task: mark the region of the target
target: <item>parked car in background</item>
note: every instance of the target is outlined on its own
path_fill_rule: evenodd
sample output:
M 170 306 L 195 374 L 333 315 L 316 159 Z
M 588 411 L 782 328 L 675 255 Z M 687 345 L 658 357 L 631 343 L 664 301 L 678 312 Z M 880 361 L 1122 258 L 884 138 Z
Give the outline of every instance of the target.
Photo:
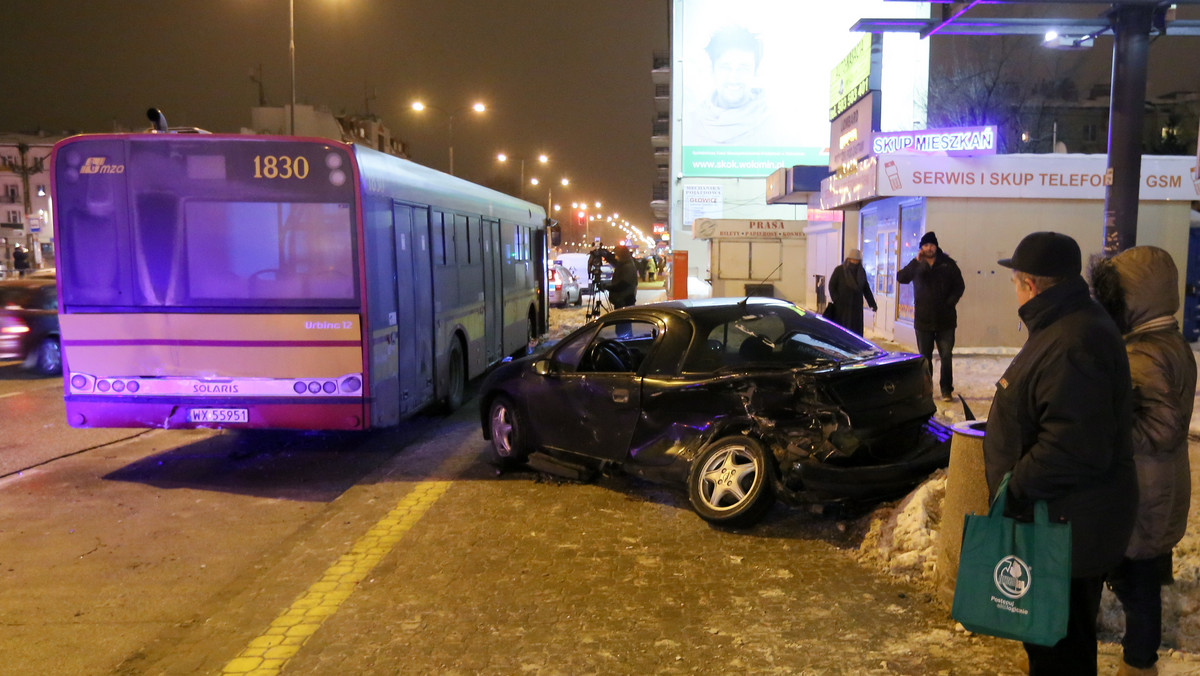
M 0 281 L 0 359 L 22 359 L 25 366 L 45 376 L 61 372 L 61 360 L 56 283 L 54 277 L 29 277 L 22 279 Z
M 920 355 L 890 352 L 818 316 L 783 300 L 721 298 L 657 303 L 610 311 L 573 332 L 547 351 L 499 365 L 481 384 L 479 401 L 483 437 L 491 441 L 494 459 L 503 469 L 530 461 L 573 469 L 577 477 L 613 467 L 649 479 L 685 485 L 692 508 L 704 519 L 720 526 L 746 526 L 762 518 L 777 497 L 793 503 L 871 502 L 903 495 L 949 461 L 950 430 L 936 422 L 931 381 Z
M 582 305 L 582 294 L 580 282 L 568 267 L 556 263 L 550 267 L 548 283 L 548 297 L 551 306 L 562 307 L 569 305 Z

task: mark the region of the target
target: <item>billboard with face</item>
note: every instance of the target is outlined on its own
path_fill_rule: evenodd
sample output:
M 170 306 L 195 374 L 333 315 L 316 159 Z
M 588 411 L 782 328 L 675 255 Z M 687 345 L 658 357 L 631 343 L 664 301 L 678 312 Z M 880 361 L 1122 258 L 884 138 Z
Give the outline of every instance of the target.
M 864 36 L 848 30 L 858 19 L 901 16 L 929 16 L 928 4 L 877 0 L 842 0 L 838 2 L 797 2 L 793 0 L 676 0 L 676 64 L 680 64 L 676 90 L 682 98 L 680 132 L 683 176 L 764 177 L 781 167 L 828 164 L 829 129 L 827 90 L 831 71 Z M 913 86 L 889 92 L 885 75 L 885 106 L 889 96 L 906 99 L 912 110 Z M 889 42 L 885 40 L 884 60 L 904 64 L 906 56 L 897 47 L 888 55 Z M 917 49 L 915 36 L 905 36 Z M 919 46 L 927 53 L 927 42 Z

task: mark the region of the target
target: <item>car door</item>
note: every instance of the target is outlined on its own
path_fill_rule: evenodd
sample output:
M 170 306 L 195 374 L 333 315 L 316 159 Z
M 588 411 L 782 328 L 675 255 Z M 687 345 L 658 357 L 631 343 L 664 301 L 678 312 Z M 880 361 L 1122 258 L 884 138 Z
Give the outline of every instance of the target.
M 642 382 L 641 365 L 657 341 L 661 332 L 657 324 L 650 320 L 602 320 L 596 332 L 579 336 L 555 350 L 551 371 L 539 385 L 537 403 L 531 410 L 542 444 L 551 449 L 572 452 L 606 460 L 623 461 L 628 453 L 630 441 L 640 416 Z

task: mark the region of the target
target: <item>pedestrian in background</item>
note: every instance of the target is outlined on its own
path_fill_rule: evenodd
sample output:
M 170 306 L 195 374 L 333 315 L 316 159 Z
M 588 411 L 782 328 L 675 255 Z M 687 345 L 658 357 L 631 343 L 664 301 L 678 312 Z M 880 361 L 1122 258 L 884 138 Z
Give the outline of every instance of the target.
M 913 283 L 914 314 L 913 322 L 919 354 L 925 357 L 931 378 L 933 349 L 936 344 L 940 364 L 939 382 L 942 400 L 953 401 L 953 363 L 952 358 L 957 322 L 956 306 L 965 291 L 965 285 L 959 268 L 954 259 L 941 250 L 934 232 L 927 232 L 921 237 L 918 255 L 896 274 L 896 280 L 902 284 Z
M 24 277 L 28 272 L 31 267 L 28 251 L 21 245 L 19 244 L 15 246 L 12 256 L 14 268 L 19 277 Z
M 871 290 L 871 285 L 862 266 L 862 255 L 860 249 L 851 249 L 843 263 L 835 268 L 829 279 L 828 286 L 831 300 L 835 306 L 834 321 L 845 328 L 861 336 L 864 332 L 863 311 L 864 298 L 873 312 L 878 308 Z
M 1190 500 L 1190 475 L 1188 435 L 1196 388 L 1196 362 L 1174 316 L 1180 306 L 1177 268 L 1169 253 L 1158 247 L 1138 246 L 1096 263 L 1091 270 L 1093 293 L 1123 333 L 1130 366 L 1133 397 L 1133 452 L 1138 482 L 1137 520 L 1123 559 L 1107 581 L 1124 609 L 1123 663 L 1117 674 L 1157 674 L 1157 652 L 1161 642 L 1161 586 L 1172 582 L 1172 550 L 1185 534 Z
M 638 282 L 638 269 L 631 252 L 626 246 L 616 246 L 613 264 L 613 275 L 608 285 L 609 299 L 615 309 L 635 305 Z
M 1007 491 L 1007 516 L 1032 521 L 1035 501 L 1047 501 L 1051 521 L 1069 521 L 1072 535 L 1071 573 L 1067 635 L 1052 648 L 1025 643 L 1030 675 L 1097 674 L 1096 622 L 1105 575 L 1121 562 L 1133 528 L 1138 492 L 1132 453 L 1132 394 L 1129 365 L 1120 331 L 1104 309 L 1090 295 L 1088 285 L 1081 275 L 1081 251 L 1073 238 L 1056 232 L 1035 232 L 1022 239 L 1011 258 L 998 261 L 1000 265 L 1011 268 L 1019 315 L 1030 335 L 1000 379 L 987 421 L 983 445 L 987 485 L 992 496 L 1006 473 L 1012 472 Z
M 656 281 L 656 276 L 658 269 L 657 263 L 654 256 L 648 256 L 646 260 L 647 277 L 650 282 Z

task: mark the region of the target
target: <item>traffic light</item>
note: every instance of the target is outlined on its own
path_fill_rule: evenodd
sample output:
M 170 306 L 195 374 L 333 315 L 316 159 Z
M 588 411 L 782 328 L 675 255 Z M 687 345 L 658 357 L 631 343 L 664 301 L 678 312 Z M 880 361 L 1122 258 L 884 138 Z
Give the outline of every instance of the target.
M 580 227 L 585 226 L 587 219 L 587 212 L 582 210 L 576 212 L 576 224 Z

